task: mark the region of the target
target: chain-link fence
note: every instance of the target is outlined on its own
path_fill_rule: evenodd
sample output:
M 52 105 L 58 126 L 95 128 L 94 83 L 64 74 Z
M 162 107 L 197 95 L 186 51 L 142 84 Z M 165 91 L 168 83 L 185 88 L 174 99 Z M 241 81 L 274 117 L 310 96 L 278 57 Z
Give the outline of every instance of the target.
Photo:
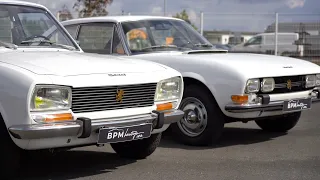
M 189 20 L 201 34 L 217 47 L 229 50 L 229 52 L 236 53 L 258 53 L 294 57 L 311 61 L 320 64 L 320 13 L 316 14 L 302 14 L 268 13 L 220 13 L 206 12 L 192 13 L 188 12 Z M 121 12 L 122 13 L 107 14 L 110 16 L 133 15 L 150 15 L 150 13 L 144 12 L 137 13 Z M 72 18 L 72 16 L 68 16 L 60 13 L 58 17 L 61 21 Z M 153 12 L 152 15 L 163 16 L 164 12 Z M 172 12 L 166 12 L 166 16 L 172 16 L 177 14 Z M 73 15 L 75 18 L 77 15 Z

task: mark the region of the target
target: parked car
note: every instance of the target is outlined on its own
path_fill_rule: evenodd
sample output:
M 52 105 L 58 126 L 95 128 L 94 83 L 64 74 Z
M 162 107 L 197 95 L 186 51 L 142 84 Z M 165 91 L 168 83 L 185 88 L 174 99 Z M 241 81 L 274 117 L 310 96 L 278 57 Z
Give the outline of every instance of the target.
M 230 49 L 231 52 L 240 52 L 255 53 L 272 54 L 273 56 L 275 49 L 275 33 L 262 33 L 254 36 L 247 41 L 247 42 L 239 44 L 235 46 Z M 295 41 L 299 39 L 299 37 L 298 33 L 277 33 L 277 54 L 280 55 L 285 55 L 289 53 L 293 53 L 297 51 L 297 45 L 295 45 Z
M 320 67 L 313 63 L 297 59 L 270 55 L 231 53 L 225 50 L 214 49 L 210 43 L 186 22 L 177 18 L 154 16 L 106 16 L 75 19 L 61 22 L 78 42 L 85 52 L 105 54 L 119 56 L 123 59 L 130 58 L 143 59 L 164 64 L 180 71 L 184 79 L 184 96 L 179 108 L 185 112 L 184 118 L 169 127 L 175 133 L 172 137 L 186 144 L 193 145 L 207 145 L 211 144 L 220 138 L 225 123 L 234 122 L 247 122 L 253 119 L 263 130 L 274 131 L 287 131 L 293 128 L 299 120 L 302 111 L 310 109 L 313 103 L 319 99 L 319 92 L 315 87 L 320 86 Z
M 140 159 L 145 158 L 153 153 L 159 144 L 162 132 L 168 128 L 170 124 L 179 121 L 185 113 L 178 109 L 183 93 L 183 81 L 181 73 L 167 66 L 147 61 L 135 59 L 101 56 L 94 54 L 85 54 L 64 28 L 55 18 L 48 9 L 41 5 L 19 1 L 0 1 L 0 111 L 1 159 L 0 163 L 4 169 L 0 176 L 14 174 L 19 166 L 22 157 L 30 150 L 56 150 L 93 145 L 102 146 L 110 143 L 115 152 L 124 157 Z

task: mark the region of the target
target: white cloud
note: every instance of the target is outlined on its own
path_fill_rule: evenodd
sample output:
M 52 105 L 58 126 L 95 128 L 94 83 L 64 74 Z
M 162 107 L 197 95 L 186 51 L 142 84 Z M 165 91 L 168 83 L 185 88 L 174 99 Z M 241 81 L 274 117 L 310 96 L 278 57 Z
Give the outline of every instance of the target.
M 286 4 L 289 8 L 294 9 L 292 8 L 303 7 L 306 1 L 307 0 L 286 0 Z

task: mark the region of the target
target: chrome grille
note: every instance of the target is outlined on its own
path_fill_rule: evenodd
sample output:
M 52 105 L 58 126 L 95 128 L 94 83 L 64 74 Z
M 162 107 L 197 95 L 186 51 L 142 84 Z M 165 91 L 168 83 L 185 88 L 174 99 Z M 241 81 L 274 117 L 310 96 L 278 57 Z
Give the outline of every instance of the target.
M 305 75 L 299 75 L 295 76 L 290 76 L 274 77 L 275 83 L 275 87 L 273 91 L 265 93 L 259 92 L 261 94 L 274 94 L 283 93 L 296 92 L 308 90 L 313 88 L 305 88 Z M 287 81 L 290 80 L 291 82 L 291 88 L 288 88 L 287 85 Z M 262 79 L 261 80 L 262 82 Z
M 154 105 L 154 99 L 157 83 L 150 83 L 146 84 L 116 86 L 94 87 L 88 87 L 72 88 L 72 109 L 74 113 L 91 112 L 120 109 L 129 108 L 146 107 Z M 123 90 L 124 94 L 123 95 L 122 102 L 117 102 L 116 97 L 118 90 Z

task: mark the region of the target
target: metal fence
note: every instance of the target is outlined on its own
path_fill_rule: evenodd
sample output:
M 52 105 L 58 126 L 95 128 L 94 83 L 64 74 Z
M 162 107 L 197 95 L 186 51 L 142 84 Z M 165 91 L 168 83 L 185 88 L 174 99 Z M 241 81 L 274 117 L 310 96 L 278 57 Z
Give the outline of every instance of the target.
M 189 20 L 196 26 L 198 31 L 213 44 L 220 48 L 226 49 L 233 53 L 258 53 L 274 55 L 294 57 L 311 61 L 320 65 L 320 13 L 308 14 L 269 13 L 220 13 L 206 12 L 190 13 L 189 11 Z M 150 13 L 144 12 L 136 13 L 122 12 L 108 15 L 150 15 Z M 56 16 L 62 21 L 73 17 L 67 16 L 60 13 Z M 152 15 L 159 16 L 164 16 L 163 12 L 153 12 Z M 176 12 L 165 12 L 166 16 L 172 16 L 176 14 Z M 71 16 L 75 17 L 78 16 L 74 14 Z

